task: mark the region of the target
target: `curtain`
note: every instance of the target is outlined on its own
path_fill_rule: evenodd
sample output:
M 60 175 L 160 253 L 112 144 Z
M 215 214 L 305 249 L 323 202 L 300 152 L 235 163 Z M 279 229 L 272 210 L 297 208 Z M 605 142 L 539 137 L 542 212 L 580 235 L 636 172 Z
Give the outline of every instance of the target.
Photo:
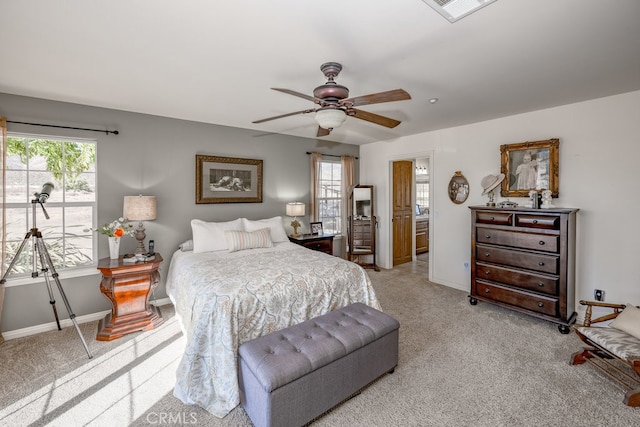
M 341 158 L 341 165 L 342 175 L 341 179 L 342 185 L 342 197 L 341 220 L 341 234 L 345 236 L 347 235 L 348 213 L 349 193 L 354 184 L 354 168 L 355 160 L 353 156 L 347 155 L 343 155 Z
M 320 193 L 320 183 L 322 155 L 322 153 L 313 152 L 310 156 L 310 205 L 309 210 L 310 222 L 316 222 L 319 217 L 319 207 L 317 202 L 317 198 Z
M 6 247 L 6 222 L 5 205 L 6 201 L 5 188 L 5 179 L 6 175 L 5 171 L 6 167 L 6 117 L 0 117 L 0 213 L 0 238 L 1 242 L 0 259 L 0 277 L 4 276 L 5 271 Z M 4 285 L 0 285 L 0 324 L 1 326 L 2 309 L 4 301 L 5 287 Z M 0 327 L 0 344 L 4 341 Z

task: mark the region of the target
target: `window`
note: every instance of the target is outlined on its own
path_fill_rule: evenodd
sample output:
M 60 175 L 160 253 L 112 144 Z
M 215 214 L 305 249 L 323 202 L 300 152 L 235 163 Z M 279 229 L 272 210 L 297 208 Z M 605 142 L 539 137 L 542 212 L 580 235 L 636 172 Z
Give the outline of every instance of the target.
M 429 175 L 428 170 L 426 165 L 420 165 L 416 167 L 416 173 L 415 177 L 416 185 L 416 203 L 419 207 L 420 211 L 420 214 L 428 214 L 429 206 Z
M 321 162 L 320 173 L 319 193 L 317 199 L 319 214 L 318 221 L 323 222 L 323 229 L 325 233 L 338 234 L 341 232 L 342 187 L 342 167 L 340 161 L 328 161 L 324 160 Z
M 48 252 L 56 269 L 63 268 L 85 267 L 95 263 L 94 237 L 89 228 L 93 226 L 97 208 L 96 193 L 96 141 L 64 139 L 7 133 L 6 179 L 5 183 L 6 205 L 6 268 L 14 258 L 27 232 L 33 228 L 33 214 L 35 210 L 36 227 L 41 233 Z M 12 275 L 31 272 L 31 244 L 26 244 L 11 272 Z M 49 197 L 41 207 L 34 195 L 42 190 L 44 184 L 50 182 L 55 186 Z M 45 209 L 50 218 L 46 220 Z

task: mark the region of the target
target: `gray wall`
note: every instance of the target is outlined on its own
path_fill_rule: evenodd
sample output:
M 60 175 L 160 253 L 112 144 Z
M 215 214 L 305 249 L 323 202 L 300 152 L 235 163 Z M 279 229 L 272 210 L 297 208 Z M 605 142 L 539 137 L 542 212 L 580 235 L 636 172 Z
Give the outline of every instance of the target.
M 8 124 L 8 131 L 96 139 L 98 148 L 98 225 L 122 216 L 123 196 L 141 194 L 158 196 L 158 220 L 145 222 L 147 239 L 155 239 L 156 251 L 163 255 L 162 280 L 155 293 L 156 298 L 166 298 L 165 279 L 171 256 L 179 243 L 191 237 L 190 219 L 197 218 L 210 221 L 224 221 L 242 217 L 253 219 L 284 215 L 285 203 L 293 201 L 309 202 L 309 157 L 305 152 L 314 151 L 337 155 L 344 154 L 359 155 L 359 146 L 334 143 L 321 140 L 300 138 L 120 111 L 4 94 L 0 93 L 0 114 L 9 120 L 79 127 L 118 130 L 117 136 L 91 132 Z M 195 158 L 196 154 L 228 156 L 263 160 L 263 203 L 255 203 L 195 205 Z M 11 331 L 51 322 L 53 317 L 44 283 L 7 287 L 1 324 L 1 331 Z M 62 284 L 75 315 L 80 316 L 110 309 L 110 305 L 99 289 L 100 277 L 96 269 L 96 275 L 65 279 L 64 271 L 59 271 Z M 121 253 L 134 252 L 135 239 L 125 238 L 121 245 Z M 98 238 L 99 258 L 108 257 L 106 237 Z M 56 297 L 60 319 L 68 318 L 61 299 Z

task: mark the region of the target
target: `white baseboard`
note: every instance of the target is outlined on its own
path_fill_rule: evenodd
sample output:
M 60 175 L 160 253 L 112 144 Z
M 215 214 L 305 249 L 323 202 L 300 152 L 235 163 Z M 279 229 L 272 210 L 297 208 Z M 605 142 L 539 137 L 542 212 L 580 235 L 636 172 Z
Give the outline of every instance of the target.
M 57 326 L 56 321 L 11 331 L 2 332 L 2 337 L 7 341 L 13 339 L 15 339 L 50 331 L 57 330 Z M 78 324 L 91 322 L 103 319 L 107 314 L 111 312 L 110 310 L 80 316 L 76 316 L 76 320 Z M 159 306 L 171 304 L 171 300 L 168 298 L 154 300 L 152 304 Z M 71 319 L 60 319 L 60 326 L 63 328 L 73 326 Z

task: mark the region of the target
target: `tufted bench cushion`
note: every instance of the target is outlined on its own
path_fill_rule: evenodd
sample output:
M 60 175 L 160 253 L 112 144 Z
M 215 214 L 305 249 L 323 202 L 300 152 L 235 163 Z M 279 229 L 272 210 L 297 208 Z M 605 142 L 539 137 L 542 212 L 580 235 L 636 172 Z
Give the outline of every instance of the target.
M 395 369 L 398 359 L 398 337 L 399 321 L 385 314 L 359 302 L 315 318 L 242 344 L 239 349 L 239 381 L 242 404 L 255 426 L 297 426 L 307 423 L 342 401 L 380 376 Z

